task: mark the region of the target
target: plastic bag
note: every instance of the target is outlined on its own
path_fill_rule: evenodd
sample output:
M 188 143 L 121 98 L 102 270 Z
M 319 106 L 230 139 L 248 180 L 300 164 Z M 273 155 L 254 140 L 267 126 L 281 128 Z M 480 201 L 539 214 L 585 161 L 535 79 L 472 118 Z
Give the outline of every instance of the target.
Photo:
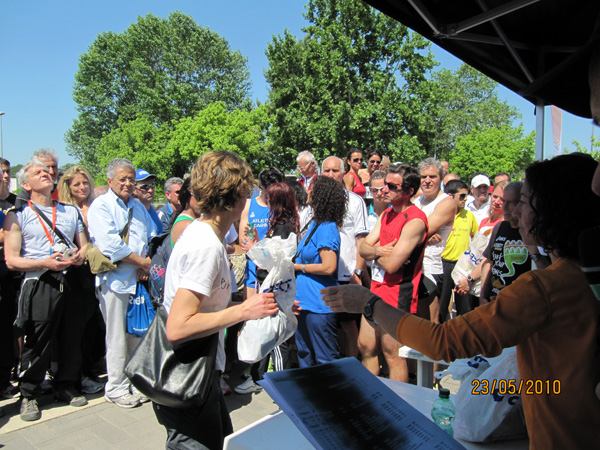
M 455 284 L 468 276 L 471 272 L 483 259 L 483 253 L 487 247 L 493 228 L 486 228 L 482 231 L 478 231 L 473 237 L 468 250 L 461 255 L 454 268 L 451 275 Z M 471 285 L 471 288 L 469 294 L 476 296 L 480 296 L 481 284 L 481 278 Z
M 516 356 L 516 347 L 505 350 L 501 356 L 487 360 L 481 356 L 466 360 L 472 362 L 478 357 L 486 363 L 479 364 L 477 368 L 473 367 L 470 376 L 467 372 L 455 397 L 456 418 L 453 424 L 455 438 L 473 442 L 488 442 L 502 440 L 522 439 L 528 436 L 523 415 L 521 397 L 516 391 L 519 385 L 519 374 Z M 490 366 L 481 370 L 486 364 Z
M 142 337 L 148 329 L 153 319 L 156 312 L 152 305 L 149 294 L 143 284 L 138 281 L 136 289 L 136 294 L 130 296 L 126 319 L 126 332 L 136 337 Z
M 259 361 L 265 357 L 276 347 L 288 339 L 295 333 L 297 326 L 297 320 L 292 311 L 296 290 L 294 265 L 292 258 L 296 251 L 297 237 L 292 232 L 287 239 L 282 239 L 278 236 L 262 240 L 255 244 L 247 254 L 259 267 L 269 272 L 260 288 L 261 292 L 274 292 L 279 311 L 275 315 L 247 321 L 243 324 L 238 341 L 238 358 L 242 361 L 251 363 Z

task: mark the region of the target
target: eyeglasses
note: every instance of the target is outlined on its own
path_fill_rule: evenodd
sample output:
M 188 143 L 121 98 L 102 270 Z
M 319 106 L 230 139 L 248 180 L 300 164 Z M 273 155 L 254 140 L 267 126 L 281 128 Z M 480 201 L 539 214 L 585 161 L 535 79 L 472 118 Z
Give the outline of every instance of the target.
M 459 200 L 465 200 L 467 196 L 467 194 L 465 193 L 461 194 L 459 194 L 459 197 L 458 195 Z
M 402 185 L 386 182 L 385 181 L 385 186 L 387 186 L 390 191 L 396 191 L 402 188 Z
M 145 184 L 137 186 L 135 187 L 138 189 L 146 191 L 155 188 L 155 184 L 149 183 L 150 184 Z
M 363 162 L 363 158 L 354 158 L 352 161 L 355 163 L 362 162 Z
M 128 183 L 135 184 L 135 178 L 131 177 L 127 178 L 122 178 L 118 180 L 117 180 L 119 184 L 123 185 Z
M 312 160 L 311 162 L 303 166 L 298 165 L 298 169 L 301 171 L 304 170 L 310 166 L 313 162 Z
M 374 164 L 372 165 L 379 164 L 382 162 L 378 160 L 369 160 L 369 162 L 368 160 L 369 164 Z

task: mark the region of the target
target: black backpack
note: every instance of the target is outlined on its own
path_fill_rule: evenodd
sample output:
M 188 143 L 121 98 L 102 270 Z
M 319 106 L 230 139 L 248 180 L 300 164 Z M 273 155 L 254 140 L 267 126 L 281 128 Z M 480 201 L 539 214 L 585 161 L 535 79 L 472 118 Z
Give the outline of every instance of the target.
M 172 252 L 170 232 L 165 232 L 152 238 L 149 244 L 148 255 L 151 259 L 148 283 L 148 291 L 152 302 L 155 308 L 163 302 L 165 281 L 167 265 Z

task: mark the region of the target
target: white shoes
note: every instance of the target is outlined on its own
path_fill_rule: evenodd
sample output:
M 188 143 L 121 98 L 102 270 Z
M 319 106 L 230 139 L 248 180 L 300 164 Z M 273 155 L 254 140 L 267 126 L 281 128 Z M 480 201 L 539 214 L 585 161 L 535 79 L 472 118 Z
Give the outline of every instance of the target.
M 238 394 L 248 394 L 262 391 L 263 389 L 262 387 L 253 382 L 252 377 L 250 377 L 247 379 L 242 383 L 233 389 Z

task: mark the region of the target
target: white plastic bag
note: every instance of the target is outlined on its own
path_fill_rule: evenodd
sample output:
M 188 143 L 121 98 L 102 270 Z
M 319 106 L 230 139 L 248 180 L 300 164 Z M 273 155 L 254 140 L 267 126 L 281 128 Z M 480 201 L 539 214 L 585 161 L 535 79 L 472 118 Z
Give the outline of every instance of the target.
M 454 282 L 456 284 L 462 279 L 466 278 L 471 272 L 483 259 L 483 253 L 487 247 L 492 230 L 492 228 L 486 228 L 482 231 L 478 231 L 473 237 L 468 250 L 461 255 L 454 268 L 451 275 Z M 481 284 L 481 278 L 477 282 L 473 283 L 469 292 L 469 294 L 476 296 L 480 296 Z
M 488 361 L 478 356 L 492 365 L 480 372 L 481 365 L 472 371 L 471 375 L 463 379 L 455 400 L 456 417 L 453 425 L 455 438 L 473 442 L 487 442 L 503 440 L 521 439 L 527 437 L 527 432 L 523 415 L 521 397 L 517 392 L 520 380 L 516 356 L 516 347 L 505 350 L 501 356 Z
M 294 265 L 292 258 L 296 251 L 297 243 L 297 237 L 293 233 L 286 239 L 282 239 L 278 236 L 262 240 L 253 246 L 247 255 L 261 268 L 267 270 L 268 274 L 260 288 L 261 292 L 274 292 L 279 309 L 277 314 L 245 322 L 241 330 L 238 341 L 238 358 L 242 361 L 251 363 L 259 361 L 265 357 L 276 347 L 288 339 L 295 333 L 297 326 L 297 320 L 292 311 L 296 290 Z

